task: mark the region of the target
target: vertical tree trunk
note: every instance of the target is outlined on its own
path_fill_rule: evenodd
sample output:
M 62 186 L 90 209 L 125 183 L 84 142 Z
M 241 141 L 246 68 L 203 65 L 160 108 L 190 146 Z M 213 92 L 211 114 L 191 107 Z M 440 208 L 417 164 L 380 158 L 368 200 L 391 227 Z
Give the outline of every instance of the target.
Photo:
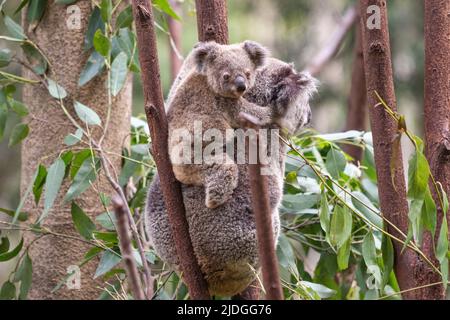
M 76 100 L 87 105 L 97 112 L 104 121 L 106 117 L 108 100 L 105 86 L 106 76 L 97 77 L 81 88 L 77 85 L 80 73 L 86 64 L 89 53 L 84 51 L 84 38 L 87 28 L 87 23 L 92 10 L 91 1 L 83 0 L 76 3 L 81 13 L 81 28 L 77 30 L 68 29 L 66 23 L 68 17 L 67 6 L 53 3 L 47 5 L 46 12 L 35 30 L 27 35 L 43 50 L 51 65 L 48 76 L 66 89 L 68 96 L 63 102 L 75 118 L 72 101 Z M 51 292 L 55 287 L 67 274 L 67 267 L 81 262 L 87 249 L 85 244 L 69 239 L 47 235 L 33 244 L 30 252 L 33 263 L 33 281 L 29 296 L 33 299 L 97 299 L 99 292 L 98 283 L 92 279 L 96 265 L 93 260 L 81 269 L 81 288 L 77 290 L 69 290 L 64 286 L 54 293 Z M 22 144 L 22 166 L 21 191 L 23 195 L 31 181 L 37 166 L 41 163 L 47 166 L 52 163 L 62 149 L 64 137 L 76 130 L 62 111 L 58 101 L 50 96 L 44 85 L 25 85 L 23 91 L 23 101 L 29 107 L 30 113 L 34 117 L 29 117 L 30 135 Z M 129 132 L 131 107 L 131 77 L 118 96 L 113 99 L 110 128 L 103 143 L 104 149 L 121 155 L 122 144 Z M 43 225 L 58 233 L 79 236 L 74 229 L 70 212 L 70 203 L 64 203 L 63 198 L 68 185 L 64 184 L 53 207 Z M 103 210 L 97 193 L 90 187 L 77 202 L 92 218 Z M 25 205 L 25 210 L 30 212 L 32 221 L 42 213 L 43 201 L 36 207 L 30 196 Z M 105 179 L 100 178 L 96 185 L 98 191 L 110 194 L 112 190 Z M 120 157 L 112 158 L 118 171 L 120 167 Z M 25 236 L 28 244 L 35 236 L 28 232 Z M 30 71 L 24 70 L 25 77 L 34 78 Z M 92 132 L 95 138 L 102 134 L 100 130 Z M 24 30 L 29 29 L 23 18 Z
M 151 135 L 154 159 L 157 166 L 161 182 L 161 186 L 174 239 L 177 254 L 179 258 L 184 279 L 187 284 L 191 299 L 210 299 L 208 289 L 195 256 L 188 228 L 180 183 L 175 178 L 169 156 L 168 149 L 168 127 L 161 87 L 159 65 L 156 44 L 156 38 L 152 8 L 147 0 L 133 0 L 133 13 L 136 26 L 137 40 L 141 70 L 145 107 Z
M 367 95 L 365 79 L 363 53 L 361 35 L 361 29 L 359 24 L 356 24 L 355 33 L 355 42 L 353 66 L 351 82 L 350 96 L 349 97 L 345 130 L 347 131 L 352 130 L 365 131 L 366 129 L 367 110 L 366 106 L 367 100 Z M 361 161 L 362 157 L 362 149 L 357 146 L 347 145 L 343 148 L 348 154 L 354 158 L 355 162 Z
M 450 2 L 446 0 L 424 0 L 425 22 L 425 104 L 424 108 L 425 114 L 425 130 L 426 154 L 431 167 L 431 171 L 436 180 L 441 183 L 449 196 L 450 192 L 450 78 Z M 445 299 L 445 294 L 441 285 L 421 291 L 421 299 Z M 424 237 L 424 252 L 435 261 L 432 237 L 429 232 Z M 443 212 L 436 195 L 434 195 L 438 210 L 437 231 L 441 228 L 443 215 L 449 212 Z M 431 274 L 420 281 L 423 284 L 440 281 L 440 276 Z
M 397 125 L 380 104 L 375 95 L 375 90 L 381 96 L 392 109 L 396 111 L 396 106 L 391 59 L 386 1 L 382 0 L 361 0 L 360 12 L 364 61 L 370 120 L 372 130 L 381 210 L 385 216 L 390 221 L 406 234 L 408 225 L 408 207 L 402 157 L 401 146 L 393 143 L 397 134 Z M 399 285 L 402 290 L 414 288 L 417 283 L 416 279 L 423 270 L 423 266 L 417 254 L 410 250 L 406 250 L 402 253 L 402 244 L 394 241 L 395 259 L 395 270 Z M 381 28 L 369 29 L 366 25 L 368 17 L 367 9 L 369 5 L 375 5 L 380 9 L 381 19 Z M 417 298 L 417 290 L 403 294 L 403 298 L 410 299 Z M 390 164 L 394 154 L 398 155 L 394 163 L 393 177 L 391 173 Z M 403 238 L 389 226 L 388 231 L 398 237 Z
M 197 19 L 198 31 L 198 37 L 199 41 L 214 41 L 223 44 L 227 44 L 229 40 L 228 33 L 227 6 L 225 0 L 196 0 Z
M 170 58 L 170 64 L 171 78 L 173 82 L 175 80 L 181 67 L 183 62 L 179 54 L 181 50 L 182 46 L 181 40 L 182 32 L 182 24 L 178 21 L 172 17 L 168 16 L 168 25 L 170 36 L 169 42 Z M 181 14 L 181 6 L 179 0 L 171 0 L 170 3 L 173 9 L 177 14 Z

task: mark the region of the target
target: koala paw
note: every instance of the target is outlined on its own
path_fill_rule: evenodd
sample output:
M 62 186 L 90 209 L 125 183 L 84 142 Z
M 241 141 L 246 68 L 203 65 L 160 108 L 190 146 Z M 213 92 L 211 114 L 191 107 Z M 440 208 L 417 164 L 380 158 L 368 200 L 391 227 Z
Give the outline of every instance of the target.
M 230 199 L 231 195 L 232 194 L 226 194 L 223 189 L 215 188 L 207 188 L 205 192 L 206 192 L 205 203 L 206 207 L 213 209 L 218 207 L 222 205 Z

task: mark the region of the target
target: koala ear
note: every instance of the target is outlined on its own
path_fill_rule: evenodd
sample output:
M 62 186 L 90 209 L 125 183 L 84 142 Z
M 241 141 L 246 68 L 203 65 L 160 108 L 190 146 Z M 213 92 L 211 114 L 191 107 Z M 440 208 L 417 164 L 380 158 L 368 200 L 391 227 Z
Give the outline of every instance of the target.
M 198 72 L 202 73 L 204 69 L 205 65 L 207 61 L 212 61 L 217 57 L 218 49 L 218 44 L 214 42 L 198 42 L 194 47 L 194 54 L 193 52 L 196 67 L 197 67 Z
M 274 88 L 272 99 L 282 110 L 284 110 L 301 97 L 307 101 L 317 90 L 318 83 L 316 79 L 312 77 L 309 73 L 303 72 L 297 73 L 292 68 L 290 72 L 291 73 L 282 75 L 278 83 Z
M 251 60 L 254 64 L 256 68 L 263 66 L 268 55 L 268 50 L 258 43 L 257 42 L 246 40 L 248 41 L 244 41 L 243 45 L 243 49 L 247 52 Z

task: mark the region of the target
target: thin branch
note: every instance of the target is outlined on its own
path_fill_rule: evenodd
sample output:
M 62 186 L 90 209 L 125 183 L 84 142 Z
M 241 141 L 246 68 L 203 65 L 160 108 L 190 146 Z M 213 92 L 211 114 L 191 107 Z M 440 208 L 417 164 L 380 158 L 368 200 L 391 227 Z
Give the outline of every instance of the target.
M 141 286 L 140 287 L 139 274 L 135 262 L 132 249 L 132 245 L 129 233 L 129 225 L 125 205 L 122 200 L 119 196 L 112 197 L 112 202 L 117 220 L 117 230 L 119 238 L 119 243 L 122 255 L 122 259 L 124 260 L 125 268 L 127 275 L 129 286 L 134 298 L 138 300 L 144 300 L 145 298 Z
M 336 27 L 336 31 L 332 35 L 326 46 L 321 50 L 306 69 L 312 76 L 317 76 L 329 62 L 337 53 L 341 47 L 344 40 L 346 36 L 356 22 L 358 17 L 358 13 L 356 7 L 350 7 L 344 14 L 339 25 Z

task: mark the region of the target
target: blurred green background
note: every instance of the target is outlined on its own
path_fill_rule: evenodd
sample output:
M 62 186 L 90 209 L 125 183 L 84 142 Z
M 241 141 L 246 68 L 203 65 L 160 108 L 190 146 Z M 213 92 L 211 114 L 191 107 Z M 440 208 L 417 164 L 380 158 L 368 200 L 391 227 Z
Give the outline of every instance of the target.
M 342 15 L 349 6 L 354 5 L 357 1 L 341 0 L 228 0 L 230 42 L 236 42 L 251 39 L 259 42 L 268 47 L 274 56 L 289 62 L 294 62 L 298 70 L 302 70 L 328 42 Z M 423 76 L 423 10 L 421 1 L 388 1 L 391 42 L 398 104 L 401 113 L 405 114 L 410 128 L 418 134 L 422 134 Z M 322 133 L 336 132 L 344 129 L 353 55 L 354 31 L 346 37 L 342 47 L 337 55 L 318 77 L 321 83 L 319 90 L 312 103 L 313 116 L 311 127 Z M 1 141 L 0 146 L 0 208 L 16 208 L 19 198 L 20 162 L 20 146 L 8 148 L 7 141 Z M 194 0 L 184 0 L 182 4 L 182 54 L 186 55 L 197 41 L 195 9 Z M 164 32 L 158 31 L 158 46 L 163 87 L 165 94 L 170 87 L 169 40 Z M 142 91 L 139 76 L 134 76 L 133 114 L 137 115 L 143 111 Z M 13 0 L 5 2 L 5 12 L 12 13 L 20 1 Z M 163 15 L 158 15 L 157 20 L 162 26 L 166 25 Z M 4 48 L 12 44 L 0 40 L 0 47 Z M 0 17 L 0 33 L 4 34 L 4 24 Z M 9 120 L 7 132 L 14 126 L 14 120 Z M 18 74 L 21 70 L 8 70 Z

